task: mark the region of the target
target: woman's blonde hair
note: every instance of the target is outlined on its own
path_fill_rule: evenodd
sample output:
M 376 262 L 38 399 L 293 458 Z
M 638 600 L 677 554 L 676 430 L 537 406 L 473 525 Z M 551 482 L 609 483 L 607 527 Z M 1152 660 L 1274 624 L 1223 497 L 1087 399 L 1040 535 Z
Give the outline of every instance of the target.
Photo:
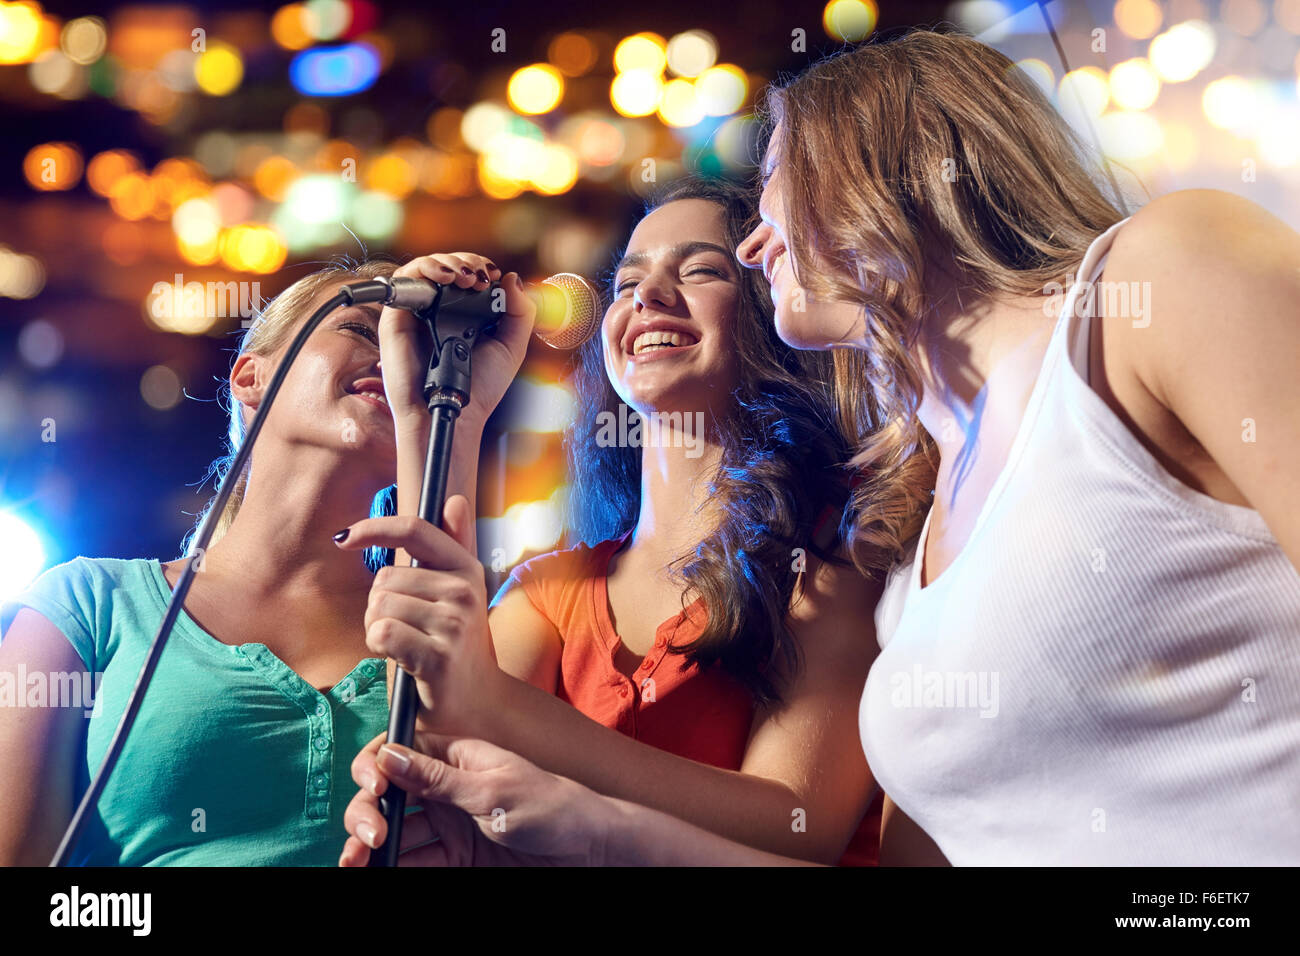
M 1088 150 L 1034 83 L 1004 55 L 968 36 L 920 30 L 883 42 L 872 42 L 817 63 L 782 88 L 769 90 L 765 113 L 768 133 L 781 124 L 774 148 L 786 206 L 786 224 L 800 283 L 815 297 L 858 302 L 865 314 L 866 350 L 837 350 L 836 367 L 847 393 L 865 379 L 875 393 L 879 428 L 865 433 L 853 462 L 863 470 L 850 502 L 851 552 L 864 572 L 884 557 L 895 564 L 919 531 L 932 500 L 938 465 L 937 447 L 915 416 L 923 390 L 917 344 L 922 327 L 936 306 L 927 292 L 927 258 L 945 263 L 975 300 L 996 294 L 1029 295 L 1072 275 L 1093 238 L 1123 217 L 1087 169 Z
M 291 284 L 261 310 L 242 336 L 235 358 L 246 353 L 271 356 L 289 341 L 309 315 L 309 311 L 324 290 L 336 285 L 390 276 L 399 266 L 394 262 L 376 258 L 358 263 L 342 256 L 325 268 L 305 276 Z M 230 470 L 247 434 L 243 403 L 234 398 L 227 379 L 221 389 L 230 417 L 227 431 L 226 452 L 211 464 L 204 480 L 215 475 L 215 488 L 219 489 Z M 252 461 L 250 456 L 218 520 L 208 547 L 215 545 L 228 531 L 242 505 Z M 182 544 L 182 552 L 189 557 L 199 530 L 217 500 L 214 493 Z M 371 516 L 394 514 L 391 486 L 378 494 L 372 504 Z M 365 561 L 377 571 L 383 552 L 369 548 Z

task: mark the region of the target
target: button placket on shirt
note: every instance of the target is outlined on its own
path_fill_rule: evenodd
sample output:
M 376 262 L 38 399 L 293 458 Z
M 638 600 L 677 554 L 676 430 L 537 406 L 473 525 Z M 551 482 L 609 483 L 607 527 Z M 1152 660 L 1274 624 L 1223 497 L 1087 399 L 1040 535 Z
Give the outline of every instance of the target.
M 358 696 L 382 671 L 382 665 L 376 660 L 366 660 L 324 696 L 263 645 L 240 645 L 238 652 L 257 667 L 272 684 L 304 711 L 308 727 L 307 772 L 304 812 L 308 819 L 328 819 L 330 811 L 330 790 L 336 743 L 333 716 L 333 706 L 345 706 Z

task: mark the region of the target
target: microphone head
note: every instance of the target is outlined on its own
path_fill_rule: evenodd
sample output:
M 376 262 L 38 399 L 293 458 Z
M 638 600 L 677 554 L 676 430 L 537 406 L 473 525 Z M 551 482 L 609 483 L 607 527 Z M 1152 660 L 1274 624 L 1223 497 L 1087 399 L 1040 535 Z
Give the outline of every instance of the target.
M 543 280 L 533 297 L 538 307 L 534 334 L 543 343 L 558 350 L 573 350 L 585 343 L 599 327 L 601 319 L 599 290 L 588 280 L 573 273 L 560 273 Z

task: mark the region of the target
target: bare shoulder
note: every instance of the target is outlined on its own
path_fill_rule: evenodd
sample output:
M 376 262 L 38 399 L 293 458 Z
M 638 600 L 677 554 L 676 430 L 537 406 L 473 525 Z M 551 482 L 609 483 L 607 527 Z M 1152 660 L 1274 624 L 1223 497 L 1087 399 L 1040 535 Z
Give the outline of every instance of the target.
M 1118 231 L 1108 257 L 1107 272 L 1116 267 L 1127 273 L 1148 271 L 1153 279 L 1164 276 L 1177 279 L 1191 288 L 1211 283 L 1228 271 L 1244 268 L 1254 271 L 1285 261 L 1289 252 L 1292 272 L 1300 266 L 1294 257 L 1300 237 L 1290 226 L 1258 204 L 1236 194 L 1214 189 L 1189 189 L 1168 193 L 1148 203 L 1130 217 L 1129 222 Z
M 1297 344 L 1300 340 L 1300 234 L 1263 207 L 1240 196 L 1218 190 L 1196 189 L 1166 194 L 1141 209 L 1115 234 L 1101 279 L 1100 322 L 1094 324 L 1092 350 L 1093 386 L 1174 476 L 1198 490 L 1231 504 L 1258 506 L 1248 489 L 1252 476 L 1233 472 L 1243 419 L 1267 420 L 1273 432 L 1284 427 L 1290 413 L 1284 383 L 1294 380 Z M 1116 310 L 1116 304 L 1128 303 L 1129 313 Z
M 1139 289 L 1145 314 L 1130 322 L 1113 322 L 1119 316 L 1107 316 L 1107 328 L 1128 341 L 1134 369 L 1155 394 L 1166 400 L 1178 376 L 1197 367 L 1197 356 L 1213 356 L 1213 365 L 1232 359 L 1223 353 L 1241 336 L 1265 335 L 1265 329 L 1281 321 L 1295 322 L 1294 295 L 1300 291 L 1300 234 L 1261 206 L 1238 195 L 1217 190 L 1181 190 L 1160 197 L 1138 211 L 1116 235 L 1107 257 L 1103 280 Z
M 858 654 L 866 651 L 873 657 L 878 649 L 874 627 L 875 610 L 883 589 L 883 580 L 862 575 L 850 561 L 824 561 L 809 553 L 791 602 L 790 624 L 801 637 L 801 647 L 806 649 L 813 645 L 829 652 Z M 815 641 L 809 640 L 805 635 L 815 636 Z
M 809 551 L 804 557 L 804 566 L 793 596 L 791 606 L 791 615 L 825 612 L 830 604 L 837 604 L 850 609 L 873 611 L 883 591 L 883 580 L 875 577 L 864 576 L 840 550 L 835 553 L 835 561 L 822 560 Z

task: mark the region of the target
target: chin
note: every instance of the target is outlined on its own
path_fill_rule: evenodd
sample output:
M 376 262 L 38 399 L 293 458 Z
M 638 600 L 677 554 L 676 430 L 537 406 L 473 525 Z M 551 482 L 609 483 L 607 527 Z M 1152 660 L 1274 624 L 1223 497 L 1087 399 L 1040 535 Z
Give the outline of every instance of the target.
M 792 348 L 802 350 L 826 350 L 834 347 L 834 343 L 828 342 L 825 335 L 821 330 L 811 327 L 806 313 L 790 316 L 777 313 L 775 326 L 779 338 Z

